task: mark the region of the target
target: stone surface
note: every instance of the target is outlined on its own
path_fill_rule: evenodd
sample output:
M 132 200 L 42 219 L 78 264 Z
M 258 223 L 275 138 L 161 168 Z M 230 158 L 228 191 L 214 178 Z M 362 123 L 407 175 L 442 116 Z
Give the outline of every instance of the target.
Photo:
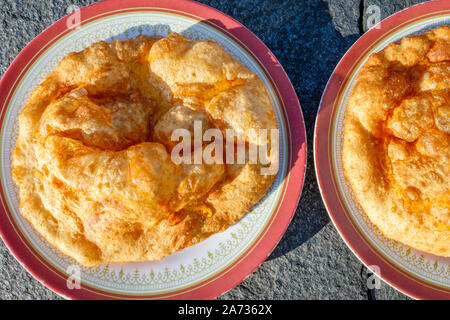
M 380 16 L 380 21 L 384 19 L 397 12 L 409 7 L 427 1 L 419 0 L 397 0 L 393 1 L 385 0 L 362 0 L 363 15 L 361 20 L 363 23 L 362 27 L 365 33 L 370 27 L 370 17 L 375 14 Z
M 252 31 L 270 48 L 286 71 L 292 82 L 301 103 L 307 129 L 308 149 L 308 162 L 306 178 L 301 199 L 293 219 L 281 241 L 266 261 L 239 285 L 219 298 L 224 299 L 368 299 L 364 281 L 361 275 L 361 264 L 344 243 L 330 222 L 320 196 L 315 177 L 313 161 L 313 132 L 316 114 L 323 90 L 335 66 L 346 51 L 359 38 L 362 20 L 360 13 L 365 4 L 354 0 L 309 0 L 305 1 L 293 0 L 282 1 L 256 0 L 232 0 L 225 1 L 201 1 L 233 17 Z M 84 6 L 94 1 L 88 0 L 69 1 L 65 0 L 34 1 L 30 0 L 0 0 L 0 71 L 2 76 L 9 65 L 24 46 L 47 27 L 65 14 L 69 5 Z M 25 270 L 10 254 L 4 244 L 0 241 L 0 299 L 57 299 L 60 298 L 30 276 Z M 382 282 L 381 288 L 375 292 L 378 299 L 406 299 L 403 295 Z M 387 15 L 407 6 L 411 1 L 389 1 L 389 6 L 383 7 Z
M 332 22 L 336 30 L 344 37 L 352 35 L 360 35 L 360 9 L 361 0 L 328 0 L 329 13 L 332 19 Z

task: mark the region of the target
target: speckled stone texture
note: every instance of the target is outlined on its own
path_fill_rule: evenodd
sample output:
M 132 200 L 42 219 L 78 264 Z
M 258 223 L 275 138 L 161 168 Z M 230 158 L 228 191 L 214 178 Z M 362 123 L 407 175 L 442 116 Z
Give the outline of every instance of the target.
M 293 219 L 283 238 L 267 260 L 239 285 L 223 295 L 219 299 L 368 299 L 361 263 L 343 242 L 330 221 L 321 199 L 315 177 L 313 159 L 313 132 L 316 114 L 322 93 L 329 77 L 341 57 L 360 35 L 364 18 L 360 15 L 370 1 L 381 6 L 383 17 L 408 6 L 413 1 L 401 0 L 390 1 L 328 0 L 295 0 L 279 1 L 237 0 L 201 1 L 233 17 L 252 31 L 270 48 L 286 71 L 292 82 L 301 103 L 307 129 L 308 149 L 308 162 L 306 178 L 301 199 Z M 30 0 L 0 0 L 0 71 L 2 75 L 23 47 L 47 27 L 66 14 L 69 5 L 83 6 L 95 2 L 88 0 L 75 1 L 59 0 L 36 1 Z M 4 244 L 0 241 L 0 299 L 60 299 L 31 276 L 25 270 L 10 254 Z M 404 295 L 383 283 L 375 293 L 377 299 L 406 299 Z
M 376 12 L 378 13 L 378 9 L 373 6 L 378 6 L 381 20 L 385 19 L 394 13 L 402 10 L 409 7 L 427 1 L 417 0 L 397 0 L 393 1 L 383 0 L 363 0 L 360 8 L 364 10 L 364 14 L 362 16 L 362 23 L 363 21 L 362 27 L 365 32 L 370 28 L 367 24 L 369 17 Z

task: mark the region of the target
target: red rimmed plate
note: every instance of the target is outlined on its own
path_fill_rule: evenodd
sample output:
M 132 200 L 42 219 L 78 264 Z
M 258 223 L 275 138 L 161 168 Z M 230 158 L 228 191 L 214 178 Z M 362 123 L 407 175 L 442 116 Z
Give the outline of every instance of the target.
M 441 25 L 450 25 L 450 1 L 433 1 L 414 6 L 395 14 L 384 20 L 366 33 L 351 47 L 338 64 L 331 77 L 324 92 L 316 120 L 314 151 L 316 173 L 322 197 L 333 223 L 348 246 L 361 261 L 389 284 L 411 297 L 423 299 L 450 299 L 450 259 L 427 254 L 408 247 L 385 237 L 369 220 L 357 202 L 351 189 L 343 174 L 341 158 L 341 150 L 346 107 L 359 70 L 371 54 L 381 50 L 388 44 L 409 35 L 423 32 Z
M 272 53 L 256 36 L 236 21 L 221 12 L 196 2 L 175 0 L 168 1 L 140 0 L 123 1 L 111 0 L 90 5 L 56 22 L 27 45 L 13 62 L 1 80 L 0 110 L 1 136 L 1 186 L 0 229 L 2 238 L 14 256 L 33 276 L 55 292 L 68 298 L 97 299 L 113 298 L 118 299 L 203 299 L 216 297 L 238 284 L 267 258 L 287 228 L 299 200 L 304 178 L 306 159 L 305 127 L 299 103 L 289 79 Z M 32 90 L 58 63 L 68 53 L 81 50 L 97 41 L 129 38 L 141 34 L 164 36 L 171 32 L 178 32 L 192 39 L 210 39 L 219 43 L 225 50 L 259 76 L 267 90 L 274 108 L 280 133 L 280 169 L 274 184 L 264 199 L 257 204 L 244 218 L 224 232 L 213 236 L 195 246 L 185 249 L 157 262 L 117 263 L 91 268 L 82 267 L 47 243 L 19 214 L 17 190 L 11 178 L 11 155 L 17 136 L 17 117 L 27 101 Z M 81 286 L 77 290 L 73 285 L 78 273 L 81 277 Z

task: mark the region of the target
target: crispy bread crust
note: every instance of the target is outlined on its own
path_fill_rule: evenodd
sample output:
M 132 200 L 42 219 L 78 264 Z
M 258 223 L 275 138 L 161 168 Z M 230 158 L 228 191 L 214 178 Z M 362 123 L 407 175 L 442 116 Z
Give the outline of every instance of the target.
M 404 38 L 398 43 L 392 43 L 380 52 L 371 55 L 359 74 L 348 105 L 345 123 L 343 149 L 342 156 L 344 172 L 360 204 L 372 222 L 388 237 L 420 250 L 445 257 L 450 257 L 450 37 L 450 27 L 444 26 L 420 35 Z
M 215 164 L 175 164 L 170 157 L 170 150 L 175 146 L 169 139 L 171 126 L 193 131 L 193 120 L 200 120 L 205 128 L 233 129 L 240 134 L 251 128 L 276 129 L 274 112 L 262 83 L 257 76 L 238 63 L 215 42 L 188 40 L 177 34 L 172 34 L 165 38 L 157 40 L 142 36 L 123 41 L 95 43 L 83 51 L 67 55 L 52 73 L 48 75 L 34 91 L 19 117 L 19 136 L 13 155 L 13 178 L 20 190 L 20 212 L 52 245 L 85 266 L 93 266 L 110 262 L 156 260 L 203 240 L 212 234 L 223 231 L 236 222 L 257 202 L 264 196 L 274 180 L 275 175 L 261 175 L 261 165 L 246 163 L 241 165 Z M 250 136 L 248 144 L 264 143 Z M 273 159 L 277 159 L 277 150 L 272 150 Z

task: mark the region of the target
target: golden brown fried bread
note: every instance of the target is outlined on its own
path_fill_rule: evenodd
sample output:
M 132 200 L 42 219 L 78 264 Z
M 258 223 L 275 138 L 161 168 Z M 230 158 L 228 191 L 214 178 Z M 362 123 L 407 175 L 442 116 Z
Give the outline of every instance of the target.
M 265 195 L 277 173 L 262 175 L 260 170 L 277 162 L 279 150 L 270 150 L 270 163 L 260 164 L 250 163 L 248 157 L 240 164 L 212 163 L 176 163 L 171 158 L 171 151 L 177 143 L 170 138 L 174 129 L 183 129 L 193 134 L 195 121 L 201 124 L 203 134 L 207 129 L 234 130 L 241 135 L 250 129 L 276 129 L 274 113 L 268 95 L 258 77 L 237 62 L 215 42 L 190 40 L 176 34 L 158 40 L 143 36 L 123 41 L 99 42 L 80 52 L 68 54 L 34 91 L 19 117 L 19 135 L 13 155 L 13 178 L 19 188 L 21 213 L 52 245 L 87 267 L 110 262 L 156 260 L 203 240 L 212 234 L 223 231 L 238 220 Z M 269 144 L 270 140 L 250 136 L 242 142 L 246 144 Z
M 420 35 L 404 38 L 398 43 L 392 43 L 380 52 L 371 55 L 359 74 L 348 105 L 345 126 L 342 158 L 345 176 L 349 181 L 358 200 L 372 222 L 388 237 L 420 250 L 445 257 L 450 257 L 450 71 L 450 27 L 444 26 Z

